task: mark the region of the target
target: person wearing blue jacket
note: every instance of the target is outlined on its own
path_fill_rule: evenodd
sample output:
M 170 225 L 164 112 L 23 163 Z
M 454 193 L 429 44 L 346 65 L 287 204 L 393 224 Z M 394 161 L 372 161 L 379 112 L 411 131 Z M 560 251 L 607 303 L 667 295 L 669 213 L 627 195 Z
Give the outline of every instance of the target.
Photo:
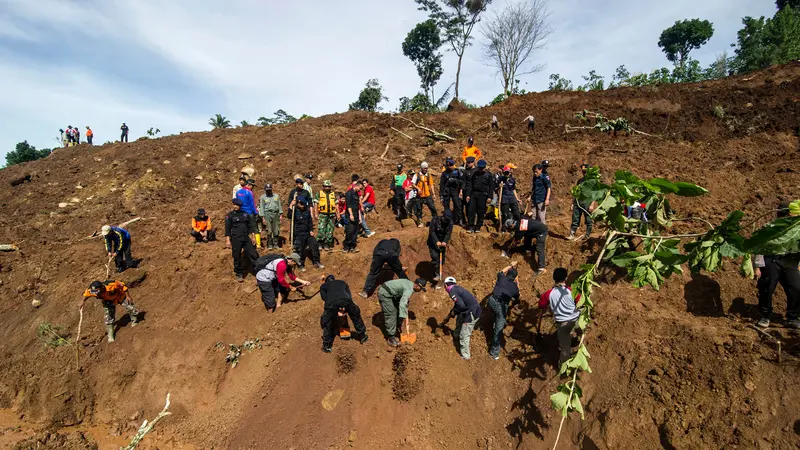
M 447 317 L 443 320 L 439 326 L 443 328 L 451 318 L 456 317 L 456 326 L 453 334 L 458 338 L 460 355 L 465 360 L 471 359 L 470 346 L 471 335 L 482 313 L 482 309 L 474 295 L 462 287 L 457 285 L 457 280 L 453 277 L 447 277 L 444 282 L 446 290 L 453 301 L 454 305 Z
M 118 227 L 113 227 L 109 225 L 104 225 L 101 230 L 101 233 L 104 238 L 106 251 L 109 258 L 114 257 L 117 272 L 122 272 L 129 268 L 134 266 L 133 259 L 131 253 L 131 238 L 130 234 L 126 229 Z
M 257 207 L 255 198 L 252 190 L 255 185 L 255 180 L 249 178 L 244 186 L 236 192 L 236 198 L 240 199 L 242 202 L 241 210 L 248 214 L 249 216 L 251 232 L 254 234 L 256 247 L 260 247 L 260 232 Z

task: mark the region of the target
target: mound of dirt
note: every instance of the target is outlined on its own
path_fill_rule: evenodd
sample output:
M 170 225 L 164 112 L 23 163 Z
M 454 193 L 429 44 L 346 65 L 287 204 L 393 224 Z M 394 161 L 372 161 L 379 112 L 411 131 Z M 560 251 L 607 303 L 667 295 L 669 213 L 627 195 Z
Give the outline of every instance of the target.
M 338 373 L 343 374 L 347 374 L 351 372 L 356 368 L 357 362 L 356 358 L 353 352 L 348 349 L 346 349 L 339 352 L 336 357 L 336 361 L 337 369 Z
M 14 450 L 98 450 L 98 445 L 90 439 L 85 436 L 82 432 L 77 431 L 65 434 L 61 434 L 56 432 L 43 432 L 15 444 L 12 448 Z
M 396 400 L 409 401 L 419 394 L 422 390 L 424 382 L 424 376 L 425 372 L 420 358 L 415 356 L 415 351 L 413 346 L 405 345 L 398 348 L 392 363 L 393 376 L 392 381 L 392 389 L 393 395 Z

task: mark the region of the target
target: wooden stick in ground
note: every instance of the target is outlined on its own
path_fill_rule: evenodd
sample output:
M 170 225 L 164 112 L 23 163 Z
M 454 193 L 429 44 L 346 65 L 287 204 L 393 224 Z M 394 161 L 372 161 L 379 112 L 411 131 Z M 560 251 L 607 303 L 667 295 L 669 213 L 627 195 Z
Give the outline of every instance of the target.
M 413 138 L 407 134 L 393 127 L 389 127 L 393 130 L 405 137 L 409 139 L 409 140 L 413 140 Z
M 782 343 L 779 339 L 763 330 L 753 325 L 748 326 L 765 336 L 769 338 L 777 343 L 777 356 L 778 364 L 781 364 L 781 351 Z
M 114 256 L 110 256 L 108 260 L 106 266 L 105 264 L 106 270 L 106 280 L 108 280 L 110 275 L 110 264 Z
M 292 216 L 290 228 L 290 248 L 292 248 L 293 250 L 294 240 L 294 220 L 296 213 L 296 206 L 292 206 Z M 295 197 L 295 201 L 296 203 L 296 199 Z
M 79 321 L 77 334 L 76 341 L 76 370 L 79 370 L 80 367 L 79 354 L 80 347 L 81 331 L 83 316 L 83 303 L 79 309 Z
M 498 209 L 497 213 L 498 221 L 497 231 L 499 232 L 503 225 L 502 222 L 503 219 L 502 214 L 502 198 L 503 190 L 505 182 L 502 183 L 500 187 L 498 198 L 498 203 L 497 207 Z
M 385 148 L 385 151 L 381 154 L 380 158 L 383 159 L 385 159 L 385 156 L 388 152 L 390 144 L 388 141 Z

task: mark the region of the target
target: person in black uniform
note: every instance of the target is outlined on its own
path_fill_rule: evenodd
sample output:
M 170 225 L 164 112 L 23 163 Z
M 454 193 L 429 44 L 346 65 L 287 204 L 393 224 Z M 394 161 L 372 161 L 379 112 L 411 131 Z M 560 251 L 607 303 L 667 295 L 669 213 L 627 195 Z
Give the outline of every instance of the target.
M 476 170 L 475 163 L 475 158 L 471 156 L 466 159 L 464 168 L 462 171 L 463 188 L 462 189 L 462 215 L 463 221 L 462 226 L 467 227 L 468 225 L 467 219 L 468 217 L 468 205 L 469 203 L 467 199 L 466 190 L 467 183 L 477 169 Z
M 490 172 L 486 171 L 486 160 L 480 160 L 477 164 L 477 169 L 467 181 L 466 186 L 466 194 L 469 207 L 469 228 L 468 232 L 475 233 L 479 233 L 482 226 L 486 212 L 487 205 L 491 198 L 494 191 L 494 178 Z
M 314 236 L 314 228 L 313 219 L 309 210 L 305 197 L 301 196 L 297 198 L 294 222 L 294 242 L 293 244 L 294 252 L 300 255 L 300 262 L 299 266 L 301 271 L 305 271 L 305 262 L 307 253 L 310 252 L 312 263 L 316 268 L 324 268 L 320 261 L 320 249 L 319 244 Z
M 250 215 L 241 210 L 243 203 L 241 199 L 236 198 L 232 200 L 234 205 L 234 209 L 226 215 L 225 222 L 226 247 L 232 249 L 234 271 L 237 281 L 243 282 L 241 259 L 242 250 L 250 261 L 251 268 L 255 266 L 255 263 L 259 256 L 252 241 L 254 232 L 251 227 L 251 222 Z
M 327 353 L 331 353 L 334 338 L 338 333 L 339 318 L 348 315 L 353 322 L 355 329 L 359 336 L 359 340 L 362 344 L 366 343 L 368 339 L 366 327 L 364 323 L 358 306 L 353 301 L 349 287 L 343 280 L 336 280 L 333 275 L 328 275 L 320 288 L 320 295 L 324 303 L 324 310 L 320 319 L 320 323 L 322 330 L 322 339 L 323 343 L 322 350 Z
M 296 208 L 297 204 L 297 200 L 302 197 L 302 198 L 306 198 L 307 201 L 311 201 L 310 193 L 304 188 L 304 180 L 301 178 L 295 178 L 295 188 L 291 190 L 288 196 L 288 207 L 287 218 L 291 220 L 293 213 Z
M 545 272 L 546 261 L 545 257 L 546 249 L 546 240 L 548 232 L 548 227 L 543 223 L 532 218 L 532 213 L 528 213 L 526 217 L 527 222 L 526 229 L 522 230 L 523 226 L 522 222 L 515 221 L 511 218 L 506 221 L 505 226 L 507 231 L 513 232 L 513 236 L 507 244 L 503 246 L 502 256 L 508 258 L 515 243 L 523 242 L 522 249 L 525 253 L 531 252 L 533 239 L 537 240 L 536 246 L 537 260 L 537 275 Z
M 520 220 L 520 213 L 519 198 L 516 191 L 516 181 L 512 171 L 513 168 L 508 165 L 502 168 L 502 174 L 499 178 L 499 181 L 502 186 L 501 211 L 501 220 L 504 221 L 512 217 L 515 222 Z
M 516 267 L 518 262 L 513 262 L 497 274 L 497 280 L 492 293 L 487 300 L 487 304 L 495 315 L 493 334 L 489 350 L 490 356 L 495 360 L 499 359 L 502 333 L 506 323 L 510 307 L 520 302 L 520 293 L 518 285 Z
M 345 197 L 346 201 L 346 207 L 345 214 L 347 217 L 348 221 L 345 227 L 345 239 L 343 243 L 343 251 L 346 253 L 357 253 L 357 246 L 358 232 L 360 224 L 360 210 L 361 206 L 360 199 L 361 193 L 363 186 L 361 182 L 357 181 L 350 190 L 348 190 Z
M 444 211 L 442 216 L 436 216 L 431 220 L 427 242 L 429 248 L 432 264 L 434 268 L 435 274 L 433 281 L 440 281 L 440 275 L 439 258 L 441 254 L 441 262 L 444 263 L 446 256 L 446 248 L 450 240 L 453 227 L 452 214 L 448 211 Z
M 442 197 L 442 203 L 445 211 L 451 211 L 452 217 L 455 224 L 463 225 L 464 220 L 461 199 L 463 194 L 464 182 L 463 175 L 461 171 L 455 167 L 455 161 L 448 158 L 445 163 L 445 170 L 442 174 L 440 182 L 440 190 Z M 452 210 L 450 206 L 452 200 Z
M 759 308 L 762 316 L 755 326 L 762 328 L 769 328 L 773 307 L 773 296 L 778 284 L 782 286 L 787 298 L 786 317 L 785 325 L 789 328 L 800 329 L 800 252 L 781 255 L 755 255 L 754 269 L 758 290 Z M 790 202 L 781 202 L 778 206 L 777 218 L 790 217 Z
M 367 298 L 374 292 L 379 275 L 385 264 L 389 266 L 400 279 L 408 279 L 405 272 L 406 268 L 402 266 L 400 259 L 401 252 L 401 248 L 399 240 L 395 238 L 381 240 L 375 247 L 372 256 L 372 262 L 362 291 L 359 295 L 364 298 Z

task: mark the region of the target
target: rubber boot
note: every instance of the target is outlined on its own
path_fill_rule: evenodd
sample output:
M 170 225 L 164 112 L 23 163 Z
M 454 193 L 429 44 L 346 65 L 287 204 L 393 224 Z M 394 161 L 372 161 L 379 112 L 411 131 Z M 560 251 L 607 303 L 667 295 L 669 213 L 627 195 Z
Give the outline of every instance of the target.
M 115 341 L 114 326 L 112 325 L 107 325 L 106 328 L 107 328 L 108 342 L 111 343 Z
M 255 235 L 256 247 L 261 248 L 261 237 L 260 233 L 255 233 Z
M 129 315 L 131 320 L 131 327 L 135 327 L 138 323 L 138 315 Z

